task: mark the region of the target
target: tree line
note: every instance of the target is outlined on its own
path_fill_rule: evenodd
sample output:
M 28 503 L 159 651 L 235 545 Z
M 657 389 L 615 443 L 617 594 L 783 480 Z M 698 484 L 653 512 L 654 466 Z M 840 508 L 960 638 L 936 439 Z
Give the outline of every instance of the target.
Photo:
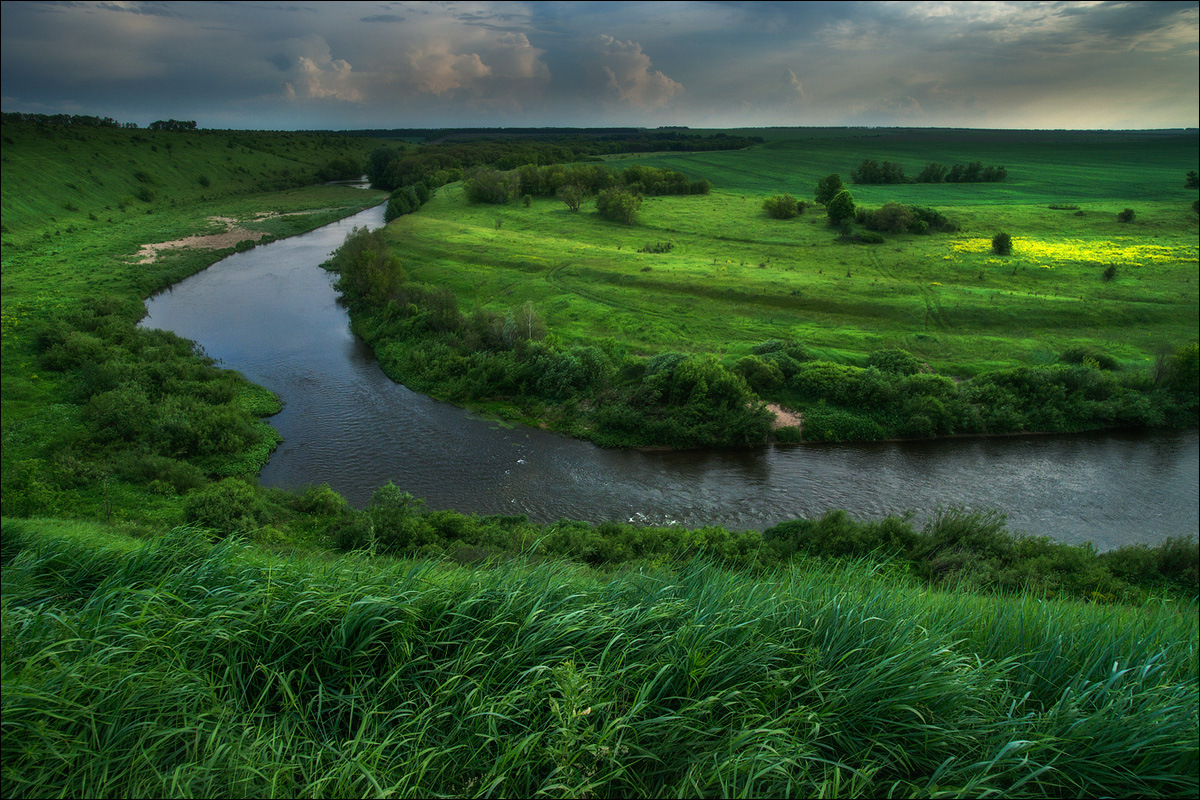
M 1007 177 L 1007 171 L 1003 166 L 983 165 L 983 162 L 956 163 L 949 167 L 936 162 L 927 164 L 917 176 L 912 178 L 905 175 L 903 165 L 886 160 L 881 163 L 871 159 L 865 159 L 851 174 L 852 183 L 859 184 L 952 183 L 1001 182 Z
M 366 172 L 374 187 L 390 191 L 400 186 L 423 182 L 432 189 L 463 178 L 473 168 L 484 167 L 507 172 L 527 165 L 544 166 L 594 160 L 601 155 L 632 152 L 650 152 L 662 150 L 715 150 L 738 149 L 749 146 L 761 140 L 717 134 L 707 137 L 665 133 L 634 136 L 616 134 L 611 136 L 562 136 L 507 139 L 494 136 L 468 141 L 449 141 L 406 148 L 383 146 L 372 152 Z

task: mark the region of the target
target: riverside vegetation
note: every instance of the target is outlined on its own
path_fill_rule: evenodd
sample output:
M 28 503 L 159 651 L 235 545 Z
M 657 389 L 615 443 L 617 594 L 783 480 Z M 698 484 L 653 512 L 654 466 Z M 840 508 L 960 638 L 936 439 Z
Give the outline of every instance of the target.
M 1001 514 L 948 508 L 921 527 L 902 517 L 858 522 L 837 511 L 756 533 L 481 517 L 430 509 L 395 485 L 380 487 L 366 509 L 353 509 L 326 486 L 293 493 L 256 487 L 253 477 L 276 440 L 259 418 L 279 406 L 270 393 L 211 363 L 187 340 L 135 327 L 145 296 L 239 248 L 304 230 L 387 198 L 386 194 L 310 184 L 369 162 L 381 144 L 367 137 L 127 128 L 5 116 L 3 256 L 2 791 L 5 796 L 79 795 L 248 796 L 452 795 L 1043 796 L 1193 796 L 1197 789 L 1197 543 L 1177 540 L 1102 553 L 1009 532 Z M 513 281 L 490 309 L 461 306 L 467 293 L 418 275 L 422 263 L 395 245 L 400 231 L 451 215 L 490 247 L 544 212 L 592 230 L 610 256 L 669 259 L 692 246 L 674 230 L 645 228 L 657 211 L 729 198 L 739 152 L 715 151 L 639 174 L 712 179 L 710 194 L 646 195 L 633 226 L 572 212 L 564 199 L 525 190 L 506 205 L 467 205 L 452 184 L 396 216 L 385 240 L 359 233 L 339 257 L 365 267 L 341 273 L 366 298 L 410 300 L 398 320 L 462 315 L 527 354 L 591 353 L 617 367 L 623 344 L 567 327 Z M 648 357 L 701 376 L 677 414 L 718 385 L 742 394 L 749 384 L 721 349 L 676 355 L 679 340 L 641 334 Z M 220 216 L 251 234 L 219 249 L 163 250 L 154 262 L 138 263 L 141 245 L 226 230 Z M 754 226 L 799 224 L 805 232 L 836 238 L 813 206 L 788 222 L 766 216 L 762 199 L 800 186 L 778 186 L 744 198 Z M 1006 164 L 1004 183 L 953 186 L 953 192 L 1013 187 L 1022 161 L 974 144 L 938 159 Z M 804 346 L 853 366 L 854 353 L 808 338 Z M 845 170 L 874 155 L 847 137 Z M 1150 225 L 1160 211 L 1131 195 L 1138 212 L 1131 225 Z M 788 139 L 770 137 L 753 158 L 789 151 Z M 1134 370 L 1136 358 L 1115 347 L 1120 375 Z M 1146 340 L 1187 334 L 1172 321 Z M 797 346 L 794 334 L 761 357 Z M 528 415 L 521 398 L 500 400 Z
M 781 441 L 859 440 L 1197 424 L 1197 216 L 1185 173 L 1195 161 L 1196 134 L 1063 134 L 900 131 L 853 135 L 785 134 L 747 150 L 647 156 L 575 167 L 556 165 L 476 172 L 462 185 L 447 186 L 376 235 L 364 232 L 328 265 L 340 272 L 355 326 L 391 376 L 428 394 L 614 446 L 749 446 L 767 441 L 772 423 L 763 400 L 798 410 L 805 425 L 776 432 Z M 844 186 L 834 170 L 899 154 L 912 159 L 1004 163 L 1003 180 L 885 183 Z

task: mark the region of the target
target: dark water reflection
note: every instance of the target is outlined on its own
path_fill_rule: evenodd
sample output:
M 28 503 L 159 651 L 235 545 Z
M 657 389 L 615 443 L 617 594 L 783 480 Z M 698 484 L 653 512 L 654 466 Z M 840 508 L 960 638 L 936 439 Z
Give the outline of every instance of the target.
M 1196 431 L 949 440 L 913 443 L 775 446 L 753 451 L 637 452 L 606 450 L 534 429 L 503 427 L 395 385 L 381 372 L 367 348 L 350 334 L 346 312 L 337 305 L 330 275 L 317 267 L 354 226 L 382 224 L 381 207 L 314 232 L 235 255 L 148 301 L 147 326 L 169 329 L 201 343 L 208 353 L 285 398 L 285 409 L 271 420 L 285 440 L 260 475 L 263 484 L 291 488 L 326 482 L 356 505 L 364 505 L 375 488 L 389 481 L 425 499 L 431 507 L 483 513 L 526 514 L 537 521 L 614 519 L 759 529 L 787 519 L 841 507 L 861 518 L 913 510 L 921 518 L 944 505 L 1004 509 L 1013 528 L 1072 542 L 1092 541 L 1102 550 L 1125 543 L 1195 535 L 1198 524 L 1197 480 L 1200 448 Z

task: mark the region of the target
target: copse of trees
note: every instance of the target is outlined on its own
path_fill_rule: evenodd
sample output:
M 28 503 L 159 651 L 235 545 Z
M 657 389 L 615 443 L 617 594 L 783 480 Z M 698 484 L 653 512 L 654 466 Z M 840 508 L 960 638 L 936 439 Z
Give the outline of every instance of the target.
M 873 160 L 868 159 L 863 161 L 861 165 L 851 173 L 851 181 L 856 184 L 895 184 L 908 182 L 901 165 L 886 160 L 881 164 Z
M 321 182 L 358 180 L 364 174 L 363 165 L 358 159 L 351 155 L 345 154 L 332 159 L 319 169 L 316 174 L 316 179 Z
M 945 183 L 999 182 L 1006 178 L 1007 172 L 1003 166 L 984 166 L 981 162 L 957 163 L 949 167 L 935 162 L 927 164 L 915 178 L 906 177 L 902 165 L 885 160 L 881 163 L 871 159 L 865 159 L 851 174 L 852 183 L 860 184 Z
M 635 165 L 620 172 L 602 164 L 588 164 L 569 166 L 527 164 L 513 170 L 504 171 L 490 167 L 478 167 L 471 170 L 463 184 L 468 201 L 476 203 L 506 204 L 521 196 L 558 197 L 573 211 L 577 211 L 586 198 L 610 192 L 602 214 L 624 222 L 630 216 L 626 212 L 632 201 L 622 198 L 622 193 L 639 198 L 645 196 L 707 194 L 712 186 L 706 179 L 692 181 L 685 174 L 672 170 Z M 627 210 L 618 213 L 617 206 Z M 621 190 L 616 194 L 610 194 L 614 190 Z
M 889 202 L 880 208 L 873 210 L 860 207 L 856 210 L 856 218 L 859 223 L 874 231 L 897 234 L 913 233 L 922 234 L 933 232 L 952 232 L 958 230 L 957 225 L 935 209 L 914 205 Z
M 18 112 L 4 112 L 1 117 L 3 124 L 16 123 L 28 123 L 66 127 L 121 128 L 137 129 L 137 123 L 120 123 L 116 120 L 108 117 L 100 117 L 88 115 L 70 115 L 62 114 L 52 115 Z
M 424 183 L 419 182 L 412 185 L 402 186 L 391 193 L 384 215 L 385 222 L 390 222 L 398 217 L 415 212 L 429 200 L 433 193 Z
M 166 131 L 175 132 L 194 131 L 198 128 L 196 121 L 182 121 L 171 119 L 166 120 L 158 120 L 151 123 L 148 127 L 149 130 L 158 131 Z
M 635 131 L 619 132 L 605 131 L 590 135 L 569 131 L 499 135 L 494 131 L 476 133 L 448 131 L 435 132 L 417 131 L 428 138 L 428 143 L 415 147 L 382 146 L 372 153 L 367 174 L 374 187 L 390 191 L 400 186 L 423 182 L 434 188 L 459 179 L 472 168 L 484 166 L 507 172 L 528 165 L 539 167 L 585 161 L 598 161 L 598 157 L 606 154 L 668 150 L 717 150 L 740 149 L 762 141 L 752 137 L 733 137 L 722 134 L 699 136 L 674 132 L 657 134 Z M 678 190 L 660 191 L 648 185 L 641 192 L 646 195 L 685 193 Z M 545 191 L 523 190 L 534 196 L 554 196 L 560 184 Z M 707 193 L 704 185 L 691 185 L 688 193 Z M 376 131 L 375 135 L 396 135 L 403 132 Z M 634 170 L 651 168 L 635 165 Z M 373 132 L 355 132 L 366 136 Z

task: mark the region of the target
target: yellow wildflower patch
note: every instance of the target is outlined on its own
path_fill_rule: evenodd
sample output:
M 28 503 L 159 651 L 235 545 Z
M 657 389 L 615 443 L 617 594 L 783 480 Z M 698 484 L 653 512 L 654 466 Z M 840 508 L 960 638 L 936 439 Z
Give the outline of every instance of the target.
M 1040 260 L 1066 262 L 1141 263 L 1166 263 L 1197 260 L 1198 247 L 1185 245 L 1169 246 L 1141 243 L 1125 236 L 1114 240 L 1088 240 L 1080 239 L 1042 240 L 1013 236 L 1013 255 Z M 950 246 L 953 252 L 966 253 L 990 252 L 992 246 L 989 238 L 974 238 L 955 241 Z

